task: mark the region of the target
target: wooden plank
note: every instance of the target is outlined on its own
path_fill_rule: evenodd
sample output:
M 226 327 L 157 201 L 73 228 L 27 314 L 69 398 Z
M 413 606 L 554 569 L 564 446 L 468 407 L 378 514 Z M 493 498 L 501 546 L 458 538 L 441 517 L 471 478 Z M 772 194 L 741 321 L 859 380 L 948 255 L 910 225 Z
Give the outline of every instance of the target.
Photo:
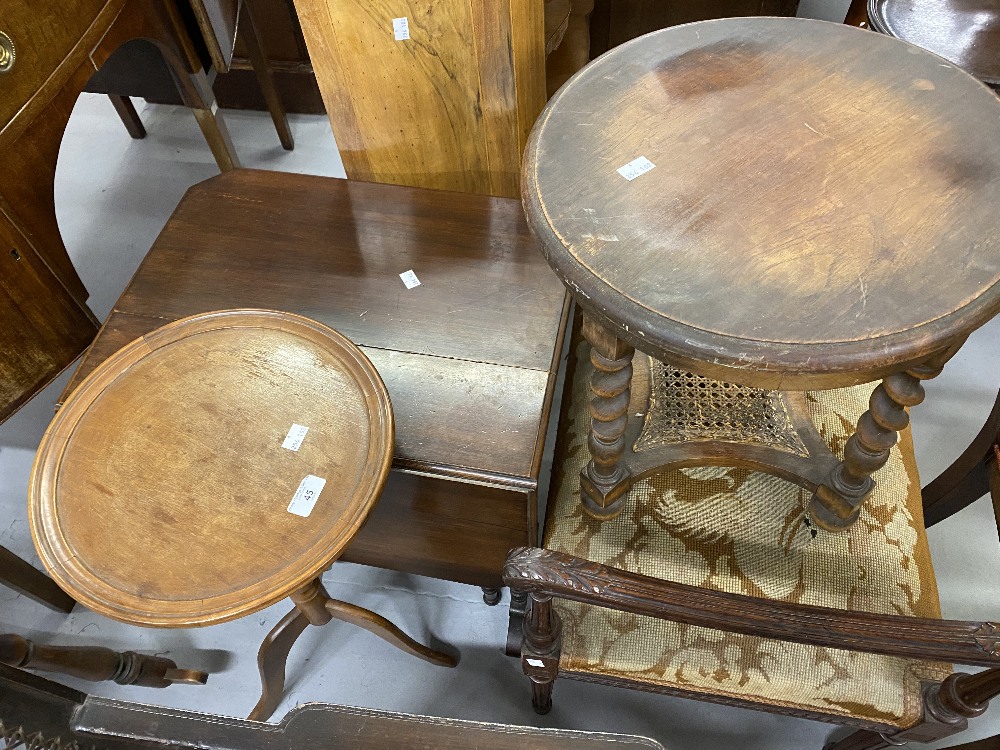
M 303 32 L 349 178 L 517 197 L 520 154 L 528 130 L 544 103 L 544 28 L 542 3 L 507 0 L 446 0 L 432 4 L 407 0 L 296 0 Z M 410 38 L 396 40 L 393 31 L 393 19 L 407 18 Z
M 469 5 L 473 27 L 472 33 L 479 76 L 480 97 L 479 104 L 483 121 L 483 132 L 489 167 L 488 174 L 491 194 L 518 196 L 520 150 L 517 135 L 517 97 L 514 77 L 510 75 L 510 63 L 513 58 L 513 30 L 506 0 L 471 0 Z

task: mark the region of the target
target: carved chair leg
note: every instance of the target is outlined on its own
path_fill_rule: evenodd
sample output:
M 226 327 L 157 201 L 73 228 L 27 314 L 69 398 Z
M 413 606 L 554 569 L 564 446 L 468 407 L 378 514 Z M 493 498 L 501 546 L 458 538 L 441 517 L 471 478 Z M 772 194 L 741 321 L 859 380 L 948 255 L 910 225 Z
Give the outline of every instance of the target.
M 547 714 L 551 709 L 551 697 L 554 681 L 557 677 L 561 642 L 561 623 L 558 616 L 552 608 L 550 596 L 532 592 L 529 597 L 528 611 L 524 623 L 524 637 L 522 647 L 522 670 L 532 683 L 532 705 L 537 714 Z
M 251 3 L 243 3 L 241 7 L 244 22 L 240 27 L 240 33 L 252 67 L 263 95 L 272 120 L 282 146 L 286 150 L 294 150 L 294 140 L 288 124 L 287 116 L 275 83 L 273 73 L 262 48 L 251 8 Z
M 261 645 L 258 654 L 258 666 L 262 687 L 261 697 L 247 718 L 251 720 L 266 721 L 274 712 L 280 702 L 284 690 L 286 662 L 291 648 L 310 623 L 306 615 L 297 608 L 285 615 L 267 635 Z
M 144 655 L 130 651 L 118 652 L 102 647 L 78 646 L 56 646 L 42 645 L 13 634 L 0 634 L 0 663 L 21 669 L 54 672 L 93 682 L 113 681 L 121 685 L 134 685 L 146 687 L 164 688 L 176 683 L 205 684 L 209 676 L 204 672 L 178 669 L 175 662 L 164 657 Z
M 631 487 L 631 477 L 628 469 L 621 461 L 625 450 L 625 436 L 633 370 L 632 363 L 634 348 L 606 331 L 591 319 L 585 316 L 582 328 L 584 336 L 591 345 L 591 361 L 594 367 L 590 385 L 592 396 L 590 407 L 591 421 L 588 443 L 592 459 L 581 473 L 581 501 L 584 509 L 589 515 L 602 520 L 614 518 L 623 510 L 625 496 Z
M 501 589 L 499 588 L 481 587 L 483 592 L 483 597 L 484 603 L 488 606 L 495 606 L 501 601 Z
M 909 416 L 905 408 L 917 405 L 924 400 L 925 393 L 921 381 L 935 377 L 943 367 L 943 362 L 918 367 L 886 377 L 871 395 L 868 409 L 859 419 L 856 431 L 845 444 L 844 460 L 834 468 L 825 482 L 818 487 L 810 503 L 811 516 L 816 524 L 829 531 L 841 531 L 851 526 L 860 514 L 863 502 L 873 490 L 875 484 L 872 474 L 885 465 L 901 431 L 909 424 Z
M 405 652 L 436 665 L 450 667 L 456 667 L 459 657 L 432 649 L 412 639 L 386 618 L 361 607 L 334 599 L 328 599 L 325 604 L 327 612 L 335 618 L 363 628 Z

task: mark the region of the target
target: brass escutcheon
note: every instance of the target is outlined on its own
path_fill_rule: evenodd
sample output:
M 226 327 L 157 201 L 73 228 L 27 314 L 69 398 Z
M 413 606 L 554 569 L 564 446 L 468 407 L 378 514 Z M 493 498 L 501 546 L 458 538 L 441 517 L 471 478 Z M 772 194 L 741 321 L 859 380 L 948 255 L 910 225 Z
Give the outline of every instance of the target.
M 16 55 L 14 45 L 12 41 L 8 35 L 0 30 L 0 73 L 9 71 L 13 66 L 16 59 Z

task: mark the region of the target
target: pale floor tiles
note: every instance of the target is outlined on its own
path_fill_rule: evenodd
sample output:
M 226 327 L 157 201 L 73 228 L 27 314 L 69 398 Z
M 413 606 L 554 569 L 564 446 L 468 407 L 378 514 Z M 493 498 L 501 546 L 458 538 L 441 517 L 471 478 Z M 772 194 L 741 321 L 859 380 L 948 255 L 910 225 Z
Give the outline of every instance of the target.
M 530 710 L 529 686 L 516 661 L 502 655 L 507 601 L 492 609 L 484 605 L 478 588 L 346 564 L 336 564 L 324 579 L 333 594 L 386 615 L 417 638 L 437 639 L 459 647 L 463 659 L 455 671 L 433 667 L 395 650 L 362 630 L 336 623 L 307 632 L 290 656 L 288 691 L 276 717 L 299 702 L 325 701 L 414 713 L 517 724 L 633 733 L 654 737 L 670 749 L 713 750 L 736 747 L 748 750 L 819 748 L 835 728 L 826 724 L 562 680 L 556 682 L 554 710 L 545 718 Z M 216 168 L 188 110 L 137 103 L 150 135 L 143 142 L 129 139 L 105 98 L 87 94 L 80 99 L 62 146 L 56 192 L 60 227 L 70 253 L 91 293 L 92 308 L 103 319 L 188 185 L 216 174 Z M 64 681 L 95 694 L 233 716 L 246 715 L 258 696 L 255 653 L 262 637 L 289 607 L 284 603 L 233 623 L 192 630 L 153 630 L 119 624 L 79 608 L 66 617 L 0 588 L 0 632 L 15 632 L 49 643 L 86 643 L 168 654 L 181 666 L 212 671 L 208 686 L 154 690 Z M 1000 323 L 976 333 L 939 379 L 930 383 L 928 403 L 914 409 L 915 439 L 921 472 L 929 478 L 949 463 L 978 429 L 996 394 L 998 366 L 994 343 L 1000 335 Z M 1000 553 L 989 500 L 983 500 L 929 532 L 945 614 L 948 618 L 997 619 Z M 38 566 L 26 522 L 27 481 L 34 452 L 65 379 L 64 375 L 0 429 L 0 542 Z M 226 111 L 226 118 L 244 166 L 344 176 L 326 117 L 291 116 L 297 150 L 282 152 L 265 114 Z M 976 722 L 963 740 L 1000 733 L 1000 706 Z

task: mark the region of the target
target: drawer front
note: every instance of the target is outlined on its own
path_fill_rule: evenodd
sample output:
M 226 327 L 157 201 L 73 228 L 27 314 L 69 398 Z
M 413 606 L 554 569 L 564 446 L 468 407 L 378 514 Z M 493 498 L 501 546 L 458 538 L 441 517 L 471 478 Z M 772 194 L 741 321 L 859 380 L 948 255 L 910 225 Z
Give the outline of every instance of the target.
M 109 0 L 64 0 L 60 2 L 32 0 L 4 0 L 0 6 L 0 30 L 12 43 L 14 50 L 13 64 L 0 75 L 0 127 L 5 126 L 41 87 L 82 37 Z

